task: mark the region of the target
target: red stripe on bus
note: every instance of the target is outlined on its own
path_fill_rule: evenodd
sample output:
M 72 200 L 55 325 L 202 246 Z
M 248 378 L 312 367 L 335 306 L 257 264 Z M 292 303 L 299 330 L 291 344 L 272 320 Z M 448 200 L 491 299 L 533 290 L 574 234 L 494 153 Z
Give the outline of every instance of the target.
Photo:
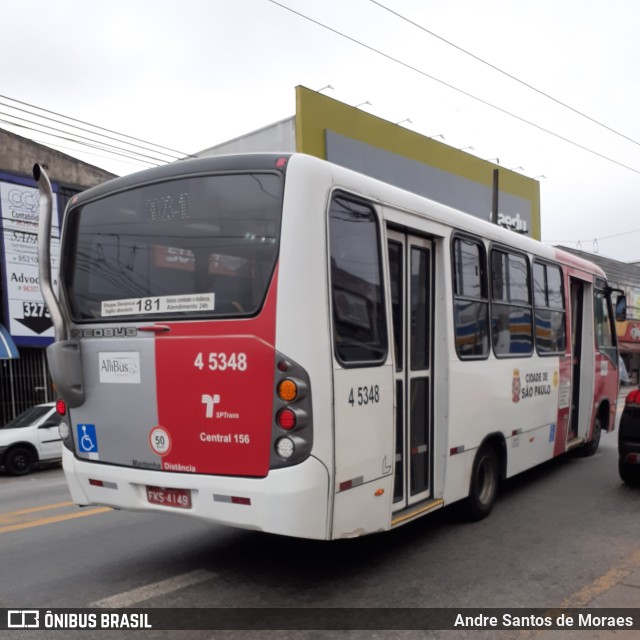
M 263 308 L 255 318 L 168 323 L 170 331 L 155 335 L 156 379 L 159 426 L 168 434 L 171 442 L 166 454 L 157 451 L 163 470 L 175 472 L 262 477 L 269 471 L 275 372 L 275 342 L 277 275 L 276 268 Z

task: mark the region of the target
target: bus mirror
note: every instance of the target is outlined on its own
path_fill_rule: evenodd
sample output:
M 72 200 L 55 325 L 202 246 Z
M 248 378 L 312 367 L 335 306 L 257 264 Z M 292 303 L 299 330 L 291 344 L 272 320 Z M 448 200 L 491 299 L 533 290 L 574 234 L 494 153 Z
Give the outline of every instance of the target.
M 615 308 L 615 317 L 617 322 L 622 322 L 626 320 L 626 297 L 624 294 L 620 294 L 616 299 Z

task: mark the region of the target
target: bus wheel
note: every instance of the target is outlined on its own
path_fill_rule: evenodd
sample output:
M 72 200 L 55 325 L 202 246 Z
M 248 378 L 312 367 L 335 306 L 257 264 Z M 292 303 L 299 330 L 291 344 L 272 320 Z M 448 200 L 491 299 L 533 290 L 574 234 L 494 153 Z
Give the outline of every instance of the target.
M 623 481 L 625 483 L 631 486 L 640 486 L 640 465 L 625 463 L 623 456 L 619 456 L 618 468 L 620 477 Z
M 601 437 L 602 429 L 602 423 L 600 417 L 596 415 L 594 426 L 593 439 L 584 445 L 581 450 L 584 457 L 588 457 L 594 455 L 598 449 Z
M 25 475 L 31 472 L 35 466 L 36 458 L 33 452 L 25 447 L 19 446 L 12 449 L 6 454 L 5 463 L 5 469 L 8 474 L 14 476 L 20 476 Z
M 473 465 L 469 494 L 467 501 L 467 512 L 470 519 L 475 521 L 483 519 L 489 515 L 494 505 L 496 499 L 499 481 L 499 466 L 496 451 L 493 446 L 485 444 L 481 447 L 476 455 Z

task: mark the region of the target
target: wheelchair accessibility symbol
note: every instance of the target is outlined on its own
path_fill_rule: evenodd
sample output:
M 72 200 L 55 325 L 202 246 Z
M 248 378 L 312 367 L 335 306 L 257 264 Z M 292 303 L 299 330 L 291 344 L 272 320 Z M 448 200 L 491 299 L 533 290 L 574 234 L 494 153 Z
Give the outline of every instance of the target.
M 94 424 L 77 424 L 77 437 L 79 452 L 82 453 L 98 453 L 98 444 L 96 432 L 96 428 Z

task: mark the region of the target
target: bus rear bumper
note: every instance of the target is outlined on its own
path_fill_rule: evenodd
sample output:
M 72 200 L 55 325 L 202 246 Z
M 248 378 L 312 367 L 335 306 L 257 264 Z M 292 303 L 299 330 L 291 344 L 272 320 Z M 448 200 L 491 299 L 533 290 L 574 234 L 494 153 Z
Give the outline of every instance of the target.
M 79 505 L 104 505 L 123 510 L 162 512 L 189 516 L 218 524 L 291 536 L 326 540 L 329 536 L 329 475 L 327 469 L 318 459 L 311 457 L 299 465 L 271 471 L 265 478 L 245 478 L 171 473 L 109 465 L 78 459 L 64 447 L 63 467 L 72 498 Z M 191 504 L 190 508 L 150 503 L 146 487 L 188 490 Z

